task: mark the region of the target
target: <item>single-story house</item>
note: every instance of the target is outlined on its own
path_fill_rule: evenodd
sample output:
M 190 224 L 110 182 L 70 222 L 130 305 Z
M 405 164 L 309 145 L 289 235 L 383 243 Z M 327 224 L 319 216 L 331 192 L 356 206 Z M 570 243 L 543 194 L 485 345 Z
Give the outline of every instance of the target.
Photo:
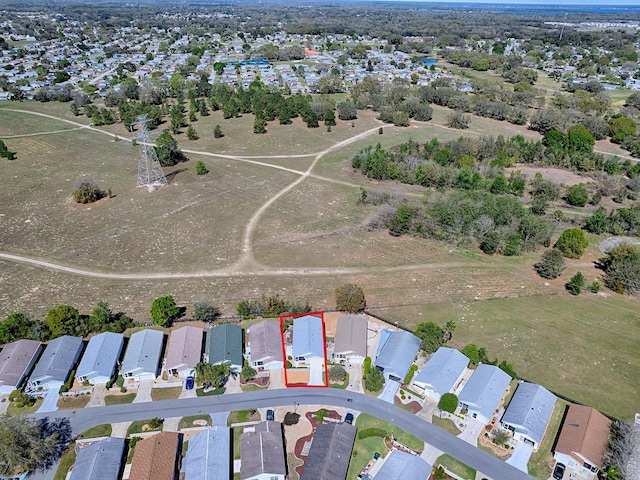
M 23 339 L 7 344 L 0 354 L 0 394 L 9 394 L 20 386 L 31 371 L 37 360 L 42 350 L 42 343 L 32 340 Z
M 557 397 L 542 386 L 523 381 L 517 388 L 501 420 L 501 427 L 512 432 L 514 438 L 518 441 L 532 445 L 536 450 L 541 442 L 554 409 Z
M 249 335 L 249 345 L 248 345 L 250 365 L 258 370 L 277 368 L 283 368 L 283 352 L 281 327 L 279 321 L 267 320 L 263 320 L 250 326 L 247 331 Z
M 476 418 L 485 424 L 489 423 L 495 414 L 506 391 L 511 381 L 511 377 L 503 371 L 497 367 L 492 365 L 480 364 L 476 369 L 460 393 L 458 397 L 460 407 L 466 409 L 469 417 Z
M 426 480 L 430 477 L 433 467 L 421 458 L 399 450 L 392 450 L 384 460 L 384 463 L 375 476 L 375 480 Z
M 293 323 L 293 330 L 292 353 L 295 362 L 307 363 L 314 358 L 321 358 L 323 361 L 325 357 L 325 341 L 322 320 L 319 316 L 306 315 L 294 318 Z
M 440 347 L 431 357 L 423 368 L 413 380 L 413 385 L 427 396 L 439 401 L 442 395 L 453 392 L 461 380 L 468 366 L 469 360 L 466 356 L 459 351 L 455 349 L 447 347 Z
M 380 332 L 380 338 L 376 355 L 373 364 L 384 373 L 385 378 L 399 382 L 403 382 L 406 375 L 418 352 L 421 342 L 419 338 L 409 332 L 403 331 L 393 331 L 385 329 Z
M 181 377 L 187 377 L 195 374 L 195 365 L 201 361 L 203 334 L 203 329 L 191 326 L 186 326 L 171 332 L 168 343 L 168 348 L 165 365 L 165 369 L 168 375 L 173 375 Z
M 67 480 L 119 480 L 121 467 L 125 445 L 125 438 L 108 437 L 104 439 L 80 448 L 76 445 L 77 458 L 69 476 Z
M 346 360 L 347 362 L 362 363 L 367 355 L 367 348 L 368 322 L 365 315 L 349 315 L 342 316 L 337 319 L 333 356 L 334 360 Z
M 58 390 L 67 380 L 72 370 L 76 364 L 83 348 L 83 343 L 82 338 L 65 335 L 52 340 L 46 347 L 42 355 L 38 361 L 28 381 L 28 387 L 34 390 L 39 390 L 41 386 L 43 390 Z
M 144 329 L 131 335 L 122 364 L 121 373 L 124 378 L 133 378 L 137 381 L 148 380 L 155 380 L 158 374 L 158 368 L 164 344 L 164 335 L 161 331 L 150 329 Z
M 131 468 L 129 478 L 132 480 L 174 480 L 178 479 L 177 459 L 181 456 L 182 438 L 182 434 L 175 432 L 161 432 L 145 438 L 137 442 L 135 448 L 131 464 Z
M 602 465 L 610 434 L 611 421 L 597 410 L 586 406 L 570 404 L 554 449 L 554 458 L 567 466 L 575 469 L 581 467 L 596 473 Z
M 204 358 L 206 362 L 213 364 L 228 363 L 232 372 L 239 372 L 243 365 L 243 334 L 241 325 L 231 324 L 222 324 L 208 329 L 205 347 L 205 353 Z
M 300 480 L 345 480 L 347 473 L 357 430 L 356 426 L 346 423 L 318 424 L 308 454 Z
M 79 382 L 87 381 L 92 384 L 106 384 L 113 376 L 124 345 L 124 338 L 122 334 L 110 332 L 105 332 L 91 338 L 84 353 L 77 369 L 75 375 Z
M 230 480 L 232 473 L 231 465 L 232 461 L 231 438 L 230 428 L 221 426 L 213 426 L 204 431 L 190 436 L 187 453 L 183 461 L 183 470 L 185 473 L 185 480 Z
M 274 421 L 266 421 L 255 425 L 252 432 L 247 429 L 240 436 L 241 448 L 241 461 L 240 474 L 242 480 L 285 480 L 287 475 L 286 454 L 284 445 L 282 424 Z

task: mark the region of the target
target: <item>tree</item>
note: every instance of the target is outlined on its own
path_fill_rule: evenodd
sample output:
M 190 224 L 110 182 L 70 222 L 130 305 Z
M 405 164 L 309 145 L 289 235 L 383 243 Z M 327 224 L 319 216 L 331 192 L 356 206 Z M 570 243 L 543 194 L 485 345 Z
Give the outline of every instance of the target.
M 75 335 L 84 336 L 86 333 L 81 317 L 77 309 L 68 305 L 60 305 L 49 310 L 47 314 L 46 322 L 51 333 L 51 337 L 54 338 L 66 335 Z
M 635 121 L 631 118 L 622 116 L 613 117 L 609 122 L 611 141 L 615 143 L 622 143 L 627 137 L 631 135 L 635 135 L 637 129 L 637 125 Z
M 10 151 L 4 142 L 4 141 L 0 140 L 0 157 L 3 157 L 8 159 L 9 160 L 14 160 L 15 158 L 15 153 Z
M 480 362 L 479 351 L 477 345 L 473 344 L 467 344 L 461 351 L 469 360 L 470 364 L 476 365 Z
M 154 323 L 161 326 L 169 326 L 174 319 L 178 317 L 180 310 L 176 305 L 173 297 L 169 295 L 169 296 L 158 297 L 153 301 L 150 313 Z
M 72 431 L 69 419 L 63 418 L 58 418 L 51 420 L 47 418 L 38 419 L 21 416 L 11 416 L 1 415 L 0 420 L 0 475 L 11 477 L 22 472 L 28 472 L 45 471 L 57 462 L 72 440 Z
M 575 259 L 580 258 L 588 246 L 589 243 L 584 233 L 584 231 L 578 228 L 570 228 L 562 232 L 555 245 L 563 254 L 565 257 Z
M 443 329 L 443 339 L 444 343 L 450 341 L 452 337 L 456 327 L 457 326 L 455 322 L 451 320 L 448 320 L 445 324 L 444 328 Z
M 336 310 L 352 313 L 362 312 L 366 307 L 366 301 L 363 289 L 356 284 L 347 283 L 337 287 L 335 291 L 336 305 Z
M 284 417 L 283 424 L 287 426 L 295 425 L 299 422 L 300 414 L 299 414 L 295 412 L 286 412 L 285 416 Z
M 490 192 L 494 194 L 500 195 L 508 193 L 509 189 L 509 186 L 505 177 L 501 174 L 496 177 L 492 183 L 490 188 Z
M 449 127 L 457 129 L 465 129 L 469 128 L 470 124 L 470 118 L 461 112 L 457 111 L 447 116 L 447 121 L 446 123 Z
M 604 233 L 607 231 L 609 224 L 609 220 L 604 209 L 600 207 L 592 216 L 588 218 L 585 222 L 585 230 L 591 233 L 597 234 L 599 235 Z
M 442 395 L 438 403 L 438 408 L 443 411 L 451 413 L 454 413 L 458 405 L 458 398 L 455 394 L 451 393 L 447 393 Z
M 47 325 L 41 321 L 32 318 L 25 313 L 15 312 L 8 315 L 4 321 L 0 322 L 0 344 L 4 344 L 23 339 L 30 339 L 39 341 L 43 341 L 48 339 L 50 333 Z
M 94 181 L 86 177 L 82 177 L 75 181 L 74 189 L 72 193 L 75 201 L 82 204 L 92 203 L 97 201 L 105 196 L 105 194 L 97 185 Z
M 338 118 L 341 120 L 353 120 L 357 119 L 357 110 L 355 105 L 352 101 L 348 100 L 343 102 L 338 103 L 337 107 L 338 111 Z
M 111 332 L 120 333 L 134 324 L 132 320 L 121 312 L 116 313 L 112 311 L 108 304 L 104 301 L 100 301 L 89 317 L 87 330 L 94 332 L 103 332 L 107 331 Z
M 581 291 L 585 284 L 585 278 L 581 272 L 577 272 L 570 280 L 565 286 L 568 292 L 574 295 L 580 295 Z
M 555 248 L 542 253 L 541 261 L 535 264 L 534 267 L 537 273 L 542 277 L 548 279 L 554 279 L 560 276 L 560 275 L 565 268 L 565 260 L 562 252 L 556 248 Z
M 517 375 L 513 368 L 513 365 L 509 363 L 505 360 L 504 360 L 498 365 L 498 369 L 499 368 L 509 375 L 510 375 L 512 379 L 516 379 Z
M 203 363 L 201 362 L 196 365 L 196 371 L 195 380 L 198 385 L 203 385 L 204 388 L 210 388 L 208 387 L 219 388 L 223 387 L 227 380 L 230 373 L 230 365 L 226 362 L 218 364 Z
M 336 125 L 335 114 L 333 107 L 327 107 L 324 112 L 324 122 L 326 126 L 331 127 L 329 126 L 334 126 Z
M 158 136 L 155 146 L 159 162 L 163 167 L 176 165 L 176 164 L 187 160 L 182 151 L 178 148 L 178 144 L 168 130 L 165 130 L 162 134 Z
M 266 127 L 267 123 L 263 115 L 256 115 L 254 121 L 254 123 L 253 130 L 255 134 L 265 134 L 267 131 Z
M 583 184 L 577 184 L 570 187 L 567 193 L 567 201 L 570 205 L 580 207 L 584 207 L 588 200 L 588 192 L 586 186 Z
M 490 230 L 483 235 L 479 248 L 486 254 L 491 255 L 495 254 L 498 250 L 500 246 L 500 237 L 498 233 L 494 230 Z
M 506 442 L 510 439 L 510 435 L 508 431 L 503 429 L 498 429 L 494 435 L 493 442 L 495 444 L 499 446 L 506 444 Z
M 256 375 L 257 374 L 256 370 L 246 363 L 242 368 L 241 373 L 242 378 L 246 381 L 253 379 Z
M 607 251 L 604 257 L 599 260 L 598 267 L 604 271 L 605 275 L 604 281 L 606 286 L 617 293 L 626 293 L 634 295 L 640 291 L 640 251 L 634 246 L 627 244 L 622 244 Z
M 444 331 L 440 326 L 433 322 L 424 322 L 417 325 L 415 335 L 421 339 L 421 348 L 427 353 L 433 353 L 444 344 Z
M 221 125 L 215 125 L 214 130 L 214 138 L 222 138 L 224 135 L 220 126 Z
M 330 381 L 343 383 L 347 377 L 347 373 L 345 369 L 340 365 L 332 365 L 329 369 L 329 379 Z
M 207 170 L 205 163 L 200 160 L 196 162 L 195 166 L 196 174 L 199 175 L 204 175 L 210 172 Z
M 199 136 L 196 130 L 190 125 L 187 129 L 186 133 L 187 139 L 191 140 L 195 140 L 199 139 Z
M 194 319 L 198 321 L 209 322 L 214 321 L 220 314 L 220 310 L 216 307 L 210 302 L 205 300 L 201 300 L 194 303 Z
M 369 373 L 369 374 L 364 376 L 363 381 L 364 388 L 368 391 L 375 392 L 379 391 L 383 388 L 385 383 L 385 379 L 382 371 L 377 368 L 372 368 Z

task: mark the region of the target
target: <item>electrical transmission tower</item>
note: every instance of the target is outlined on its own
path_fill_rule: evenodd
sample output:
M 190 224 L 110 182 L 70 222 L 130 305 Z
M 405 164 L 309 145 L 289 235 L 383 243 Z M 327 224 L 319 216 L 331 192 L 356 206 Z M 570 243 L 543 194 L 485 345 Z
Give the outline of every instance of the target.
M 146 188 L 149 192 L 153 191 L 156 187 L 166 186 L 168 183 L 158 159 L 155 149 L 151 141 L 151 135 L 147 128 L 147 115 L 138 116 L 131 127 L 138 127 L 138 134 L 131 139 L 138 142 L 140 147 L 138 164 L 137 183 L 137 187 L 141 187 Z

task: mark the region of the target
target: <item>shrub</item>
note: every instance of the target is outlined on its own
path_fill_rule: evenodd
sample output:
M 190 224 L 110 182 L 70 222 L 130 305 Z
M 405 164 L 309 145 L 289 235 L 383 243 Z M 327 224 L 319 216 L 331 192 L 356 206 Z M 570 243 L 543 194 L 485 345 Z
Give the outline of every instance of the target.
M 82 177 L 76 181 L 73 192 L 72 192 L 74 200 L 78 203 L 84 204 L 96 202 L 105 196 L 105 194 L 97 185 L 94 181 L 86 177 Z
M 589 287 L 590 291 L 595 294 L 599 293 L 601 286 L 599 282 L 597 281 L 593 281 Z
M 534 267 L 540 276 L 547 279 L 555 279 L 561 274 L 565 267 L 565 263 L 563 255 L 561 251 L 554 248 L 543 253 L 541 261 L 535 264 Z
M 209 172 L 205 165 L 203 161 L 197 161 L 195 165 L 195 168 L 197 175 L 204 175 L 208 173 Z
M 577 184 L 570 187 L 567 194 L 567 201 L 570 205 L 580 207 L 584 207 L 588 200 L 588 192 L 586 187 L 582 184 Z
M 324 408 L 319 410 L 313 414 L 313 417 L 321 421 L 323 421 L 327 414 L 328 413 L 326 409 L 325 410 Z
M 256 374 L 257 374 L 256 370 L 249 365 L 247 364 L 242 367 L 241 374 L 242 377 L 245 381 L 248 380 L 255 378 Z
M 329 380 L 336 382 L 344 382 L 347 377 L 347 372 L 342 366 L 338 365 L 332 365 L 329 369 Z
M 387 432 L 385 430 L 378 428 L 367 428 L 365 429 L 359 430 L 358 434 L 358 438 L 360 439 L 364 439 L 372 437 L 377 437 L 384 438 L 387 436 Z
M 447 394 L 442 395 L 440 399 L 438 404 L 438 408 L 446 412 L 454 413 L 458 405 L 458 398 L 455 394 L 449 393 L 445 393 Z
M 194 319 L 200 321 L 209 322 L 215 320 L 220 314 L 220 310 L 208 301 L 204 300 L 194 302 Z
M 447 126 L 457 129 L 465 129 L 469 128 L 470 124 L 470 118 L 462 113 L 460 112 L 455 112 L 447 116 Z
M 418 368 L 416 364 L 412 364 L 404 379 L 404 385 L 409 385 L 414 375 Z
M 383 374 L 378 368 L 374 368 L 363 378 L 364 388 L 368 391 L 375 392 L 380 390 L 384 387 L 385 379 Z
M 365 357 L 363 364 L 363 375 L 367 375 L 370 373 L 371 367 L 371 358 L 369 357 Z
M 283 422 L 284 425 L 294 425 L 298 423 L 299 421 L 300 415 L 294 412 L 287 412 L 285 415 Z
M 584 233 L 584 231 L 578 228 L 570 228 L 562 232 L 555 245 L 563 254 L 566 257 L 574 259 L 580 258 L 588 246 L 589 243 Z
M 635 247 L 628 244 L 623 244 L 609 250 L 604 257 L 599 260 L 599 266 L 605 273 L 605 285 L 612 290 L 618 293 L 636 294 L 640 289 L 640 251 Z

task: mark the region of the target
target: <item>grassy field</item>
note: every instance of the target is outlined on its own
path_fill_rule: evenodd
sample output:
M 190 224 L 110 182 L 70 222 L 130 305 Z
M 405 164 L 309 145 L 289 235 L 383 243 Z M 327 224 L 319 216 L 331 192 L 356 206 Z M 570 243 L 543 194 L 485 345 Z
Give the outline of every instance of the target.
M 182 392 L 182 387 L 169 387 L 167 388 L 153 388 L 151 391 L 151 396 L 153 401 L 168 400 L 177 399 Z
M 78 438 L 82 439 L 86 438 L 90 438 L 109 437 L 112 432 L 112 424 L 102 424 L 91 428 L 80 434 Z
M 476 470 L 464 464 L 452 457 L 446 454 L 444 454 L 436 459 L 435 465 L 441 465 L 449 471 L 455 474 L 460 478 L 464 480 L 475 480 L 476 476 Z

